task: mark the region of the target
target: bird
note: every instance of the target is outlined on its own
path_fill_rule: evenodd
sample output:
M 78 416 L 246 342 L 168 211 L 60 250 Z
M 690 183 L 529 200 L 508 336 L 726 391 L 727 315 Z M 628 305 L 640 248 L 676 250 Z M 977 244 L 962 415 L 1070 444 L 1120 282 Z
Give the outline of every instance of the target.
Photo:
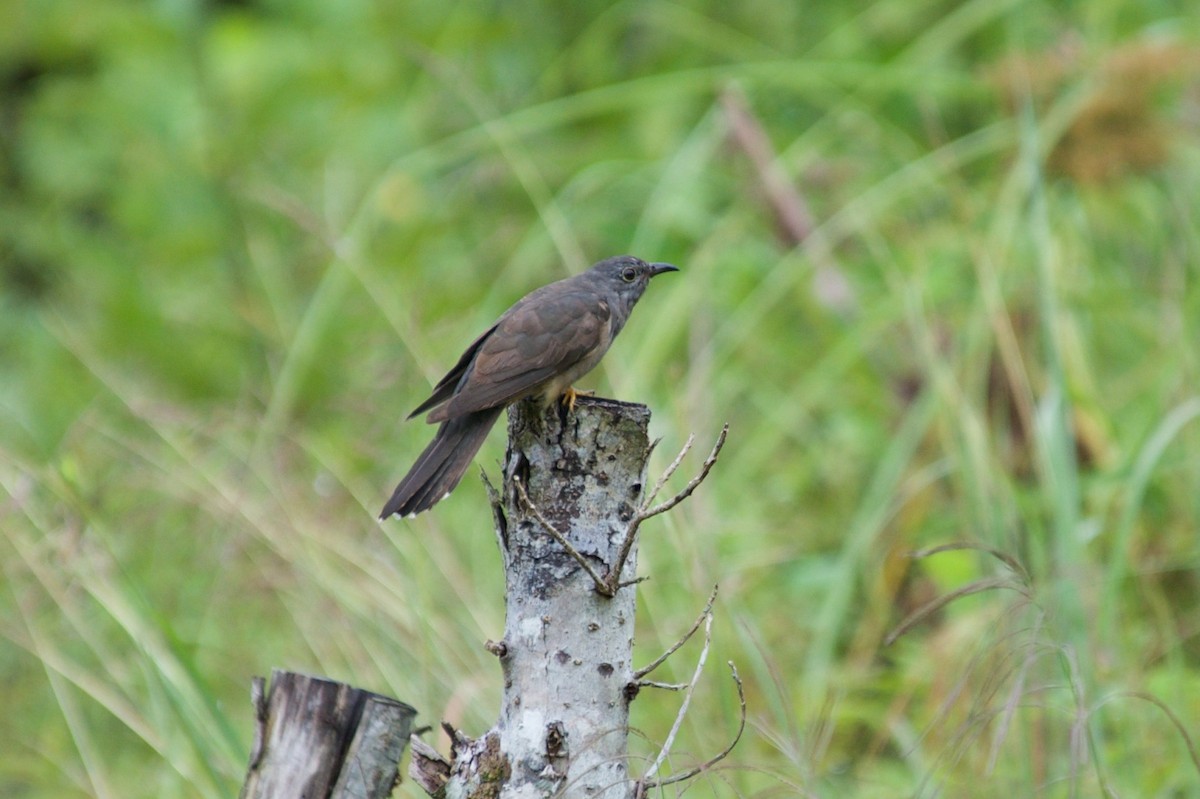
M 572 412 L 578 395 L 572 384 L 597 365 L 627 321 L 632 310 L 654 276 L 680 270 L 670 263 L 649 263 L 629 254 L 603 259 L 584 272 L 538 288 L 520 299 L 468 347 L 451 369 L 435 386 L 431 396 L 413 410 L 408 420 L 428 410 L 427 423 L 440 423 L 436 434 L 395 489 L 379 515 L 380 521 L 395 515 L 408 518 L 428 510 L 452 493 L 503 410 L 509 405 L 529 397 L 540 397 L 544 406 L 559 400 Z

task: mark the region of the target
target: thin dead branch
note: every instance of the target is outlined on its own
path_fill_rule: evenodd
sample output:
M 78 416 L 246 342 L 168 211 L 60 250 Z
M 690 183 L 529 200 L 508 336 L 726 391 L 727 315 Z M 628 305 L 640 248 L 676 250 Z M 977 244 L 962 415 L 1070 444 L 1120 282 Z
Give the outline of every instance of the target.
M 694 491 L 707 477 L 717 460 L 726 440 L 730 424 L 725 423 L 712 450 L 704 462 L 698 474 L 679 492 L 669 500 L 648 509 L 644 506 L 635 519 L 636 524 L 663 513 L 669 511 L 691 495 Z
M 688 683 L 680 709 L 663 745 L 655 759 L 646 772 L 646 775 L 655 774 L 669 754 L 679 730 L 688 711 L 693 694 L 706 662 L 711 643 L 711 632 L 713 617 L 710 611 L 706 616 L 704 644 L 697 662 L 692 678 Z M 638 782 L 638 789 L 634 795 L 639 796 L 644 793 L 642 786 L 648 784 L 645 775 Z
M 610 569 L 609 576 L 603 589 L 598 589 L 604 595 L 612 597 L 621 586 L 620 575 L 632 549 L 641 523 L 652 517 L 669 511 L 691 495 L 694 491 L 707 477 L 717 460 L 726 440 L 730 424 L 725 423 L 712 450 L 702 465 L 697 475 L 690 480 L 686 486 L 671 499 L 650 507 L 662 486 L 677 469 L 685 455 L 692 445 L 693 437 L 689 437 L 681 451 L 659 480 L 648 498 L 638 511 L 631 522 L 620 547 L 616 561 Z
M 731 675 L 737 688 L 740 710 L 739 728 L 733 739 L 723 751 L 701 764 L 685 771 L 660 780 L 647 780 L 643 777 L 638 783 L 635 792 L 636 799 L 642 799 L 648 790 L 684 781 L 708 770 L 728 756 L 740 741 L 746 727 L 747 709 L 743 684 L 733 662 L 728 660 L 727 664 L 731 670 Z
M 684 683 L 666 683 L 650 680 L 639 680 L 635 681 L 638 688 L 647 687 L 674 691 L 678 691 L 687 688 L 688 684 Z
M 690 433 L 688 437 L 680 451 L 670 465 L 664 471 L 643 504 L 648 505 L 652 504 L 666 483 L 678 468 L 686 455 L 690 450 L 694 442 L 695 435 Z
M 719 588 L 719 584 L 714 586 L 705 607 L 692 626 L 684 635 L 655 660 L 633 673 L 634 680 L 640 680 L 650 673 L 686 643 L 697 631 L 706 618 L 710 616 Z
M 484 469 L 480 467 L 479 472 L 485 487 L 493 517 L 493 528 L 500 552 L 506 552 L 508 548 L 507 533 L 507 523 L 500 493 L 491 482 Z

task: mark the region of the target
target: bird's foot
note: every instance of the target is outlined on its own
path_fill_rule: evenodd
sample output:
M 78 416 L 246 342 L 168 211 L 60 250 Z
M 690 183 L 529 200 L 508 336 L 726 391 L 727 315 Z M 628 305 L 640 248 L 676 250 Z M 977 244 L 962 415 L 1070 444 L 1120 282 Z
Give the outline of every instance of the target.
M 578 390 L 569 385 L 560 398 L 560 402 L 566 407 L 569 412 L 574 412 L 576 401 L 579 396 L 591 396 L 595 394 L 594 390 Z

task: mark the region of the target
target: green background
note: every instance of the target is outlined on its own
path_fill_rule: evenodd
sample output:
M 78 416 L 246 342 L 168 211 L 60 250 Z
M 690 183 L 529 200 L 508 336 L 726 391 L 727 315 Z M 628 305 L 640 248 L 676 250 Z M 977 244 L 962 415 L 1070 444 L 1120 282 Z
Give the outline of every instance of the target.
M 474 472 L 430 515 L 379 525 L 373 516 L 432 430 L 402 419 L 477 333 L 524 292 L 625 251 L 683 267 L 654 283 L 606 360 L 581 386 L 651 406 L 657 474 L 694 432 L 697 442 L 669 490 L 694 473 L 725 421 L 731 429 L 722 460 L 692 500 L 643 528 L 637 650 L 644 663 L 678 638 L 720 582 L 709 661 L 664 773 L 698 764 L 724 747 L 738 725 L 738 699 L 724 663 L 733 660 L 746 685 L 748 731 L 734 754 L 697 780 L 693 795 L 859 797 L 1200 796 L 1200 173 L 1200 14 L 1195 3 L 1041 0 L 683 3 L 4 0 L 0 6 L 0 692 L 0 795 L 7 797 L 234 796 L 244 773 L 252 729 L 248 680 L 274 666 L 321 674 L 397 697 L 474 735 L 495 722 L 501 674 L 482 643 L 501 634 L 503 584 L 484 492 Z M 633 708 L 635 775 L 653 761 L 682 697 L 644 691 Z M 686 682 L 701 651 L 693 641 L 669 663 L 660 679 Z M 476 461 L 495 476 L 504 436 L 495 432 Z

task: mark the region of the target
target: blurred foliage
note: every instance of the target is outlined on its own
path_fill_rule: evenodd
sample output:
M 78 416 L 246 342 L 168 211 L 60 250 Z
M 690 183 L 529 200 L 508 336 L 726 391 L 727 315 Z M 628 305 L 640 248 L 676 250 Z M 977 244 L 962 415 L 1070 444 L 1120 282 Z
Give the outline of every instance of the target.
M 685 271 L 653 287 L 590 385 L 652 407 L 660 470 L 691 431 L 701 444 L 731 421 L 729 445 L 707 484 L 670 518 L 644 531 L 638 649 L 648 660 L 688 626 L 714 582 L 722 585 L 711 663 L 734 659 L 747 683 L 751 730 L 732 758 L 703 779 L 717 796 L 1186 796 L 1200 793 L 1200 496 L 1200 16 L 1191 2 L 992 1 L 519 3 L 484 5 L 389 1 L 5 0 L 0 34 L 0 466 L 0 680 L 9 703 L 0 730 L 0 796 L 230 796 L 240 782 L 250 744 L 249 677 L 280 665 L 389 693 L 473 733 L 494 721 L 499 673 L 479 643 L 502 630 L 502 582 L 482 490 L 470 479 L 431 515 L 377 526 L 372 516 L 431 431 L 402 419 L 474 335 L 522 293 L 621 251 L 680 264 Z M 678 769 L 720 750 L 737 722 L 736 693 L 713 669 L 671 759 Z M 641 695 L 633 711 L 647 764 L 670 727 L 679 697 Z M 736 125 L 758 126 L 770 153 L 757 163 Z M 494 434 L 478 462 L 491 471 L 504 443 Z M 684 679 L 694 646 L 669 665 Z

